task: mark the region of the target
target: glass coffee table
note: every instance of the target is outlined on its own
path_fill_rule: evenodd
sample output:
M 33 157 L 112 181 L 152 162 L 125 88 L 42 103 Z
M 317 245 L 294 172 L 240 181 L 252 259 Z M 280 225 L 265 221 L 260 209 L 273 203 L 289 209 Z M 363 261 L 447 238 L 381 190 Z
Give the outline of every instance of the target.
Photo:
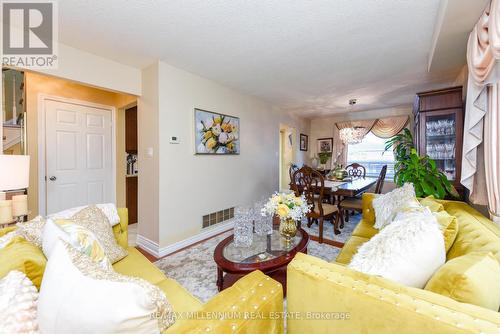
M 259 270 L 281 283 L 286 294 L 286 268 L 288 264 L 294 257 L 297 252 L 307 253 L 307 247 L 309 240 L 309 235 L 302 229 L 298 229 L 296 236 L 287 244 L 284 239 L 278 232 L 278 226 L 274 226 L 272 234 L 261 236 L 254 234 L 252 246 L 246 247 L 237 247 L 233 241 L 233 235 L 226 238 L 219 243 L 215 249 L 214 254 L 214 259 L 217 265 L 217 284 L 219 291 L 231 286 L 236 280 L 255 270 Z

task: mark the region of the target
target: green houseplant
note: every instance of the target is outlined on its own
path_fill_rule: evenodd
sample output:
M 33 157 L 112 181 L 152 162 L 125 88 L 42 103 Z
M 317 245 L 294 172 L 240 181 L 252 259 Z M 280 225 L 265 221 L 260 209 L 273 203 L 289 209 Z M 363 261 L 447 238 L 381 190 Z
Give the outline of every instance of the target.
M 413 143 L 413 138 L 411 132 L 405 128 L 403 132 L 393 137 L 386 142 L 385 151 L 392 148 L 396 162 L 394 168 L 395 170 L 394 181 L 399 187 L 408 182 L 413 183 L 416 195 L 422 197 L 433 195 L 435 198 L 442 199 L 448 196 L 455 198 L 459 196 L 456 190 L 449 181 L 444 173 L 437 168 L 436 162 L 427 155 L 423 156 L 418 155 Z
M 325 169 L 325 166 L 328 160 L 332 155 L 332 153 L 330 152 L 321 152 L 317 155 L 319 156 L 320 163 Z

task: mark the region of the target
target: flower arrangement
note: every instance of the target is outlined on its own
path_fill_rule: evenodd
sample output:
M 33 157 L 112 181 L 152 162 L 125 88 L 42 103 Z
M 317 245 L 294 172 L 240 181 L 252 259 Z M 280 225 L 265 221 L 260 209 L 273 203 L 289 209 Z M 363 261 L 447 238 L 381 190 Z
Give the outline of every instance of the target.
M 215 115 L 207 120 L 201 120 L 200 123 L 199 130 L 201 134 L 201 142 L 197 150 L 201 153 L 227 153 L 225 154 L 237 153 L 237 147 L 236 142 L 238 139 L 238 128 L 234 118 L 223 115 Z
M 263 216 L 272 215 L 277 215 L 281 221 L 287 220 L 300 221 L 306 214 L 310 212 L 312 206 L 308 204 L 304 196 L 296 197 L 294 193 L 275 193 L 264 206 L 261 211 Z

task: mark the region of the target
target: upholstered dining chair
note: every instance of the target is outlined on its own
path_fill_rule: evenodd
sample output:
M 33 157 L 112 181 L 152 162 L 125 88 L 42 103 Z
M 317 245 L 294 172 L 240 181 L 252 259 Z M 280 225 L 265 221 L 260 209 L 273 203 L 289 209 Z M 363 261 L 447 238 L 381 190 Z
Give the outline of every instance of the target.
M 331 221 L 334 226 L 334 231 L 336 234 L 340 233 L 338 228 L 339 220 L 339 211 L 337 205 L 335 205 L 324 203 L 324 195 L 325 191 L 323 174 L 309 167 L 305 166 L 294 172 L 292 179 L 295 183 L 294 188 L 298 190 L 294 193 L 298 196 L 303 194 L 308 204 L 312 205 L 311 212 L 307 215 L 308 221 L 308 227 L 312 226 L 313 221 L 318 221 L 319 227 L 318 243 L 323 243 L 323 237 L 324 221 Z
M 345 167 L 349 177 L 356 178 L 365 178 L 366 174 L 366 168 L 363 166 L 357 163 L 353 163 Z
M 362 198 L 346 198 L 339 203 L 339 208 L 341 219 L 340 224 L 340 228 L 343 228 L 344 224 L 344 215 L 350 210 L 358 212 L 362 212 Z M 387 165 L 384 165 L 381 169 L 375 187 L 374 194 L 381 194 L 384 183 L 387 170 Z M 348 217 L 346 214 L 346 221 L 348 221 Z

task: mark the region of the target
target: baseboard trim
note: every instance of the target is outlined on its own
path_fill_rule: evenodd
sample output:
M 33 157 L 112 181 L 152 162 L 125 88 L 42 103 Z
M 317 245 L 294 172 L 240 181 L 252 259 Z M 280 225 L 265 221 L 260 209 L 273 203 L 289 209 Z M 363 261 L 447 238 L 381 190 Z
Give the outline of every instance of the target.
M 141 235 L 137 235 L 137 246 L 146 251 L 157 258 L 163 257 L 185 248 L 216 235 L 228 231 L 234 227 L 234 221 L 231 220 L 227 222 L 219 224 L 216 226 L 205 229 L 201 232 L 191 237 L 185 239 L 164 247 L 159 248 L 159 244 Z
M 143 236 L 138 234 L 137 237 L 136 242 L 137 246 L 157 258 L 159 258 L 159 244 Z

